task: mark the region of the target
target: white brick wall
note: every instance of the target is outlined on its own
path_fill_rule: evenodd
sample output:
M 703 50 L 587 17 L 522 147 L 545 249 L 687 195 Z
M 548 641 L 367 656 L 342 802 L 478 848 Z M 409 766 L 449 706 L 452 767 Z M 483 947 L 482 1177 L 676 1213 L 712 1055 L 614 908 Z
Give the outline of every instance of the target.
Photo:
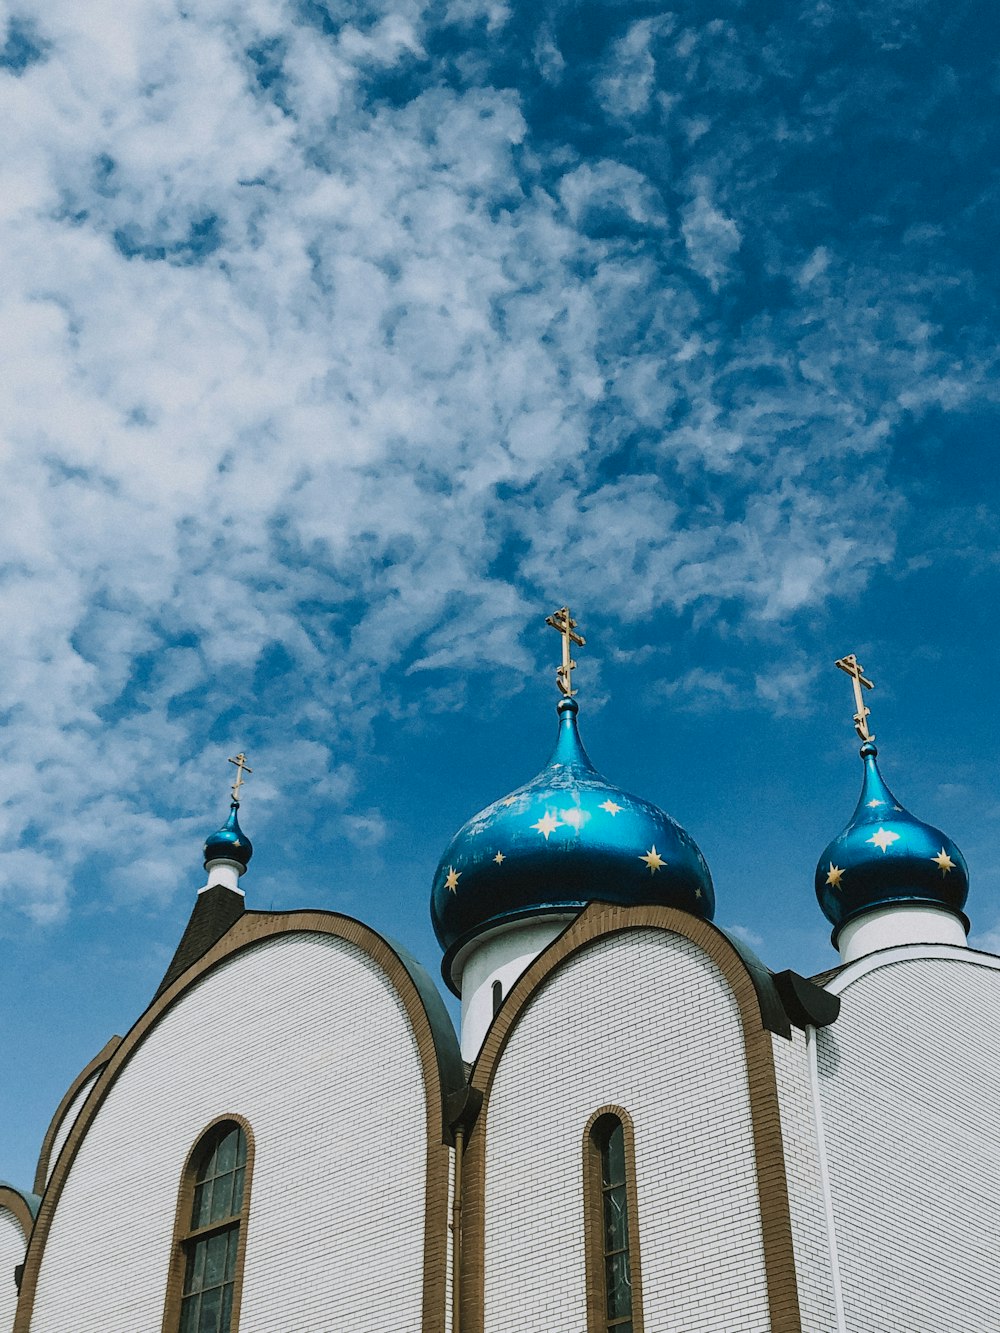
M 46 1182 L 50 1178 L 62 1148 L 70 1132 L 78 1114 L 86 1098 L 98 1077 L 99 1070 L 80 1088 L 64 1114 L 53 1140 L 50 1152 Z
M 159 1333 L 179 1178 L 185 1157 L 205 1125 L 224 1112 L 240 1113 L 250 1121 L 256 1144 L 240 1333 L 324 1333 L 341 1328 L 364 1333 L 415 1333 L 421 1322 L 426 1134 L 421 1064 L 405 1010 L 379 968 L 360 949 L 333 937 L 299 934 L 266 941 L 232 958 L 204 978 L 170 1010 L 132 1057 L 89 1130 L 68 1179 L 51 1229 L 38 1287 L 32 1333 Z
M 0 1205 L 0 1333 L 11 1333 L 17 1304 L 17 1293 L 14 1281 L 14 1268 L 24 1260 L 25 1238 L 19 1223 L 12 1213 Z
M 779 1036 L 772 1036 L 777 1081 L 798 1293 L 803 1333 L 832 1333 L 837 1327 L 833 1269 L 823 1190 L 817 1129 L 814 1115 L 808 1051 L 804 1033 L 793 1026 L 791 1042 Z
M 971 951 L 941 947 L 919 958 L 920 948 L 887 952 L 874 970 L 864 971 L 843 987 L 839 1021 L 817 1034 L 818 1065 L 843 1300 L 850 1333 L 998 1333 L 1000 1320 L 1000 973 Z
M 612 1102 L 626 1107 L 634 1121 L 646 1333 L 748 1333 L 769 1328 L 745 1060 L 738 1007 L 719 969 L 694 944 L 666 932 L 644 929 L 597 940 L 561 966 L 526 1007 L 504 1053 L 493 1085 L 486 1127 L 486 1226 L 485 1327 L 488 1333 L 582 1333 L 586 1326 L 581 1143 L 585 1127 L 595 1109 Z

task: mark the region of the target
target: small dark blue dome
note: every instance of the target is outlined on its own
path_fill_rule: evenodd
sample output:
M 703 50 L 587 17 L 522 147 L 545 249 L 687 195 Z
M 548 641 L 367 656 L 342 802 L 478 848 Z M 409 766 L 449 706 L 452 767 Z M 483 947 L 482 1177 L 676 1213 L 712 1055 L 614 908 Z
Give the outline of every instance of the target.
M 447 953 L 444 970 L 449 975 L 449 960 L 466 943 L 485 930 L 508 921 L 548 913 L 581 910 L 589 901 L 600 900 L 629 905 L 671 905 L 711 920 L 714 912 L 714 893 L 710 872 L 696 844 L 674 820 L 649 802 L 621 791 L 596 772 L 585 751 L 577 729 L 577 701 L 566 697 L 558 703 L 559 733 L 550 762 L 534 779 L 473 817 L 453 838 L 439 864 L 432 887 L 431 914 L 437 938 Z
M 229 860 L 239 863 L 245 870 L 253 853 L 252 843 L 239 826 L 237 815 L 239 803 L 234 801 L 231 806 L 230 814 L 224 826 L 207 840 L 204 846 L 204 861 L 206 870 L 212 860 Z
M 916 819 L 900 805 L 885 783 L 876 764 L 877 748 L 870 740 L 860 748 L 865 772 L 857 808 L 847 828 L 827 846 L 816 869 L 815 886 L 821 909 L 834 926 L 834 944 L 840 931 L 851 919 L 876 908 L 909 903 L 948 909 L 969 928 L 963 909 L 968 894 L 969 876 L 965 859 L 953 841 L 937 829 Z

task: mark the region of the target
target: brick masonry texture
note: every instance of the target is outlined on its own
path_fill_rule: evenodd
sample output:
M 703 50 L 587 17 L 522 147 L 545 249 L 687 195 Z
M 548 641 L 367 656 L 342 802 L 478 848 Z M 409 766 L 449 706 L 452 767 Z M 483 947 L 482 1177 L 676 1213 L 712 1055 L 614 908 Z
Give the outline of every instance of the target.
M 796 1274 L 803 1333 L 829 1333 L 837 1327 L 830 1245 L 824 1202 L 819 1152 L 810 1079 L 809 1056 L 804 1033 L 793 1027 L 791 1041 L 775 1036 L 773 1042 L 793 1237 Z
M 16 1309 L 17 1293 L 14 1281 L 14 1268 L 24 1260 L 25 1238 L 18 1220 L 5 1208 L 0 1205 L 0 1333 L 11 1333 Z
M 491 1092 L 486 1129 L 485 1333 L 546 1329 L 546 1333 L 580 1333 L 587 1327 L 582 1174 L 584 1130 L 594 1110 L 607 1104 L 625 1107 L 634 1121 L 638 1209 L 633 1225 L 642 1252 L 644 1333 L 752 1333 L 770 1328 L 743 1033 L 737 1002 L 717 965 L 690 941 L 660 930 L 640 929 L 597 940 L 570 958 L 551 975 L 526 1006 L 503 1052 Z
M 818 1066 L 845 1315 L 850 1333 L 996 1333 L 1000 1328 L 1000 1075 L 1000 971 L 972 951 L 955 951 L 955 957 L 897 957 L 845 986 L 839 1021 L 818 1033 Z
M 303 1333 L 342 1327 L 366 1333 L 412 1333 L 421 1327 L 427 1139 L 425 1096 L 420 1056 L 405 1007 L 379 966 L 359 947 L 336 937 L 293 933 L 256 944 L 225 960 L 187 990 L 132 1053 L 82 1141 L 53 1218 L 39 1277 L 31 1329 L 38 1333 L 160 1333 L 180 1172 L 190 1150 L 209 1121 L 233 1112 L 247 1118 L 254 1134 L 255 1154 L 240 1333 Z M 109 1282 L 109 1259 L 128 1253 L 129 1262 L 113 1264 L 114 1282 Z

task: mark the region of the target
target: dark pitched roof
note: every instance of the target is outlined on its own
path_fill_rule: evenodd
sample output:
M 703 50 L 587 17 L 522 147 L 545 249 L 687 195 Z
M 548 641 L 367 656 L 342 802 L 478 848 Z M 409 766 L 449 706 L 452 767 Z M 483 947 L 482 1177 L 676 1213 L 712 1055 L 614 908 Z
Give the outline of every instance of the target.
M 189 967 L 204 955 L 232 926 L 244 913 L 244 898 L 241 894 L 221 884 L 216 884 L 199 893 L 190 918 L 170 964 L 156 993 L 154 999 L 164 991 Z

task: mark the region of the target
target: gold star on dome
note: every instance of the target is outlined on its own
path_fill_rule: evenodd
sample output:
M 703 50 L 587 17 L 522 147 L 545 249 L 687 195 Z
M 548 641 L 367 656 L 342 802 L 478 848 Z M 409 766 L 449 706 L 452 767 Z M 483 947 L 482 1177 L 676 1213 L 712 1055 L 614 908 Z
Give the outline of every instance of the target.
M 835 888 L 839 888 L 844 871 L 843 868 L 837 867 L 834 863 L 830 862 L 826 882 L 827 885 Z
M 451 892 L 456 892 L 458 881 L 462 872 L 458 872 L 453 867 L 449 866 L 449 871 L 445 881 L 445 888 Z
M 955 868 L 955 864 L 947 853 L 943 847 L 937 856 L 930 858 L 932 862 L 938 865 L 944 878 L 951 870 Z
M 885 802 L 876 798 L 874 798 L 867 803 L 868 808 L 876 808 L 881 805 L 885 804 Z
M 667 864 L 661 857 L 657 851 L 654 843 L 648 853 L 638 858 L 647 864 L 651 874 L 655 874 L 658 870 Z
M 621 807 L 609 798 L 609 799 L 600 805 L 600 808 L 606 811 L 613 817 L 621 811 L 622 807 Z
M 506 859 L 502 851 L 498 851 L 493 859 L 498 866 L 502 864 L 505 859 Z
M 881 849 L 884 853 L 892 843 L 899 839 L 900 835 L 892 831 L 887 831 L 881 825 L 876 833 L 866 841 L 875 845 Z
M 548 810 L 545 815 L 536 822 L 531 827 L 543 834 L 547 842 L 550 835 L 560 824 L 560 820 Z
M 695 891 L 695 896 L 696 900 L 700 900 L 702 897 L 702 891 L 699 886 Z
M 516 795 L 511 795 L 502 800 L 500 804 L 505 807 L 508 807 L 514 804 L 517 799 Z

